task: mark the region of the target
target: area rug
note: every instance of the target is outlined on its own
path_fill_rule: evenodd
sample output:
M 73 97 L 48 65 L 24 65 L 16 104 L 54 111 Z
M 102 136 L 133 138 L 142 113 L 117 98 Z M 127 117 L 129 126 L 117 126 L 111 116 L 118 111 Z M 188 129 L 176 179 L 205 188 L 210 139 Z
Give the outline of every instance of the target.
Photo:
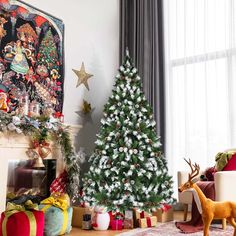
M 203 231 L 195 233 L 187 234 L 182 233 L 175 225 L 175 222 L 169 222 L 167 223 L 158 223 L 158 226 L 154 228 L 149 228 L 143 229 L 139 228 L 126 232 L 119 234 L 115 235 L 118 236 L 188 236 L 186 235 L 195 236 L 203 236 Z M 228 224 L 226 230 L 222 230 L 221 228 L 221 224 L 217 224 L 219 225 L 211 225 L 210 230 L 210 236 L 232 236 L 233 234 L 233 227 L 229 225 Z

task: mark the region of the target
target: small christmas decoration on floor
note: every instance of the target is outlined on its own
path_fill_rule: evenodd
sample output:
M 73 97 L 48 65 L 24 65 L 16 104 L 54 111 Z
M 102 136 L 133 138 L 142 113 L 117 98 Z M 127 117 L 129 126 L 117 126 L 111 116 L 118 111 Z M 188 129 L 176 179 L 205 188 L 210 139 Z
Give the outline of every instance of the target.
M 109 210 L 119 211 L 123 212 L 134 207 L 144 210 L 154 210 L 160 207 L 162 203 L 173 204 L 175 201 L 172 197 L 173 192 L 172 187 L 173 182 L 172 177 L 168 175 L 167 161 L 162 152 L 160 140 L 156 133 L 156 124 L 153 118 L 153 112 L 142 91 L 141 79 L 138 75 L 138 71 L 133 65 L 127 51 L 124 62 L 120 68 L 119 73 L 116 78 L 115 87 L 112 94 L 104 108 L 104 116 L 101 121 L 102 125 L 98 134 L 95 149 L 89 160 L 91 164 L 90 168 L 84 179 L 84 201 L 94 205 L 102 205 L 107 206 Z
M 103 206 L 95 206 L 94 211 L 95 214 L 94 215 L 92 221 L 92 225 L 93 229 L 101 231 L 106 230 L 109 228 L 110 221 L 110 217 L 107 211 L 107 208 Z

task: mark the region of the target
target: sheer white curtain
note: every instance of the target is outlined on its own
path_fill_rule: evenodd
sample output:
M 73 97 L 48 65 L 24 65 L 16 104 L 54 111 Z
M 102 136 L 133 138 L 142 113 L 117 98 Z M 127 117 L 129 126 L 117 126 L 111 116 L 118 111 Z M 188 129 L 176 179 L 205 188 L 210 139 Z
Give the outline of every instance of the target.
M 187 169 L 187 165 L 183 162 L 183 157 L 189 158 L 193 161 L 199 163 L 202 169 L 214 165 L 214 158 L 217 152 L 222 151 L 228 148 L 236 148 L 236 33 L 236 0 L 164 0 L 165 32 L 166 66 L 166 94 L 167 120 L 166 155 L 168 159 L 170 172 L 175 176 L 177 171 Z

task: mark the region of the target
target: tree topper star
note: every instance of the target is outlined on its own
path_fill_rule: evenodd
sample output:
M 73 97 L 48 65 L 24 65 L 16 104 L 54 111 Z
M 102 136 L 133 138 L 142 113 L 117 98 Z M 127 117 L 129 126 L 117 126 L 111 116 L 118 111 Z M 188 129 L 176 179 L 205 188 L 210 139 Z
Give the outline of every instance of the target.
M 85 70 L 85 67 L 83 61 L 80 69 L 81 70 L 78 70 L 72 69 L 74 73 L 78 76 L 78 81 L 76 87 L 78 87 L 82 84 L 84 84 L 84 85 L 89 91 L 88 79 L 92 77 L 93 76 L 92 74 L 88 74 Z

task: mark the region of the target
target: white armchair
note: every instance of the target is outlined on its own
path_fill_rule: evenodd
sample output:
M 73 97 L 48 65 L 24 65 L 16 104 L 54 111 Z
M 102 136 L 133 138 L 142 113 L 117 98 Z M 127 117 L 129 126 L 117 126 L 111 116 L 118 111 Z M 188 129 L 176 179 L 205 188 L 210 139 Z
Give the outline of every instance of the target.
M 236 188 L 234 187 L 233 187 L 236 181 L 236 171 L 220 171 L 215 173 L 214 177 L 215 185 L 215 200 L 218 201 L 232 201 L 236 202 Z M 186 191 L 178 194 L 179 200 L 180 203 L 184 204 L 184 219 L 185 221 L 187 217 L 188 205 L 193 203 L 192 202 L 193 197 L 191 192 L 190 191 Z M 179 186 L 184 183 L 188 180 L 188 172 L 184 171 L 180 171 L 176 174 L 178 174 L 178 186 Z M 223 229 L 224 228 L 226 227 L 226 222 L 225 218 L 222 222 Z
M 216 201 L 232 201 L 236 202 L 236 188 L 232 186 L 235 186 L 236 178 L 236 171 L 218 171 L 220 172 L 216 172 L 214 177 L 215 181 L 215 189 Z

